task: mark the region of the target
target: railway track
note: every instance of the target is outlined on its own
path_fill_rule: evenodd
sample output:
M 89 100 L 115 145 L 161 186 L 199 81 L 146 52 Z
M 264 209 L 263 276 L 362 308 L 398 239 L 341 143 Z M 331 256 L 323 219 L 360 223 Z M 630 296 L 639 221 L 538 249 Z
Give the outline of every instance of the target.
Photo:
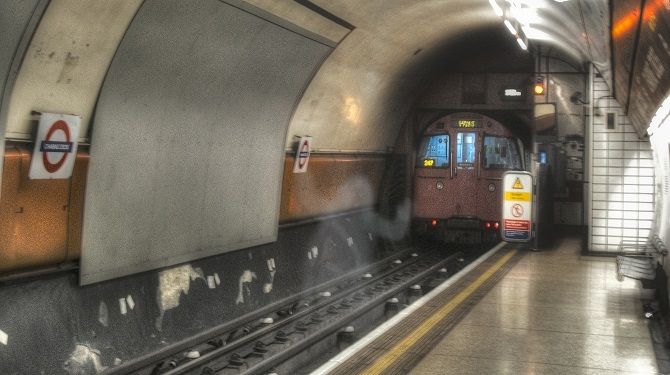
M 175 345 L 158 353 L 109 370 L 110 374 L 170 375 L 185 374 L 212 375 L 282 373 L 292 372 L 288 361 L 328 339 L 331 345 L 341 339 L 345 341 L 353 336 L 351 324 L 375 309 L 383 309 L 385 316 L 401 310 L 403 303 L 409 303 L 433 283 L 438 282 L 464 266 L 463 253 L 457 251 L 446 257 L 443 250 L 433 248 L 418 253 L 411 249 L 407 249 L 364 268 L 275 304 L 192 340 Z

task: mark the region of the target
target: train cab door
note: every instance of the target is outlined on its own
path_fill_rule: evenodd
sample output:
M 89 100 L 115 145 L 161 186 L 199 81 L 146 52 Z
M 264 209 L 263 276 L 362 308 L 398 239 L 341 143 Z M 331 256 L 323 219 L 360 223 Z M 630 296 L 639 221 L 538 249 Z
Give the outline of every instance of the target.
M 477 202 L 478 196 L 476 186 L 477 186 L 478 160 L 477 144 L 479 136 L 478 132 L 472 131 L 457 131 L 453 137 L 452 158 L 453 162 L 451 163 L 453 179 L 452 181 L 455 204 L 455 215 L 462 217 L 475 217 L 477 213 Z

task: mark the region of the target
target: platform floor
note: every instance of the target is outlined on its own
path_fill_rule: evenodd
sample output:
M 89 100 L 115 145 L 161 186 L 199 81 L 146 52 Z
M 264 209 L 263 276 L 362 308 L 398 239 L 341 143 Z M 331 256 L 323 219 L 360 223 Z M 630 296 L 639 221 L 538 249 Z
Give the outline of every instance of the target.
M 657 374 L 657 367 L 647 322 L 643 317 L 641 300 L 650 294 L 634 280 L 617 281 L 614 259 L 580 256 L 580 243 L 578 238 L 562 239 L 553 250 L 526 253 L 519 261 L 425 357 L 412 371 L 413 375 L 426 374 Z

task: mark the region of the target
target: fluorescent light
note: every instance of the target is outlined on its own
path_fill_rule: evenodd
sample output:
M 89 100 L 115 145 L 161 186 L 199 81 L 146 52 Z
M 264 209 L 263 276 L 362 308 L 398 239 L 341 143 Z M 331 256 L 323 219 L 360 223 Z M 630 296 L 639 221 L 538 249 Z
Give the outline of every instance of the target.
M 512 35 L 516 35 L 517 33 L 516 29 L 514 27 L 510 21 L 506 19 L 505 18 L 504 23 L 507 28 L 511 33 Z
M 517 8 L 513 7 L 509 10 L 512 17 L 522 24 L 525 25 L 535 24 L 539 24 L 543 22 L 542 18 L 538 15 L 537 8 L 531 7 Z
M 553 39 L 549 34 L 545 32 L 532 27 L 533 26 L 522 26 L 523 33 L 525 34 L 528 39 L 537 40 L 553 40 Z
M 524 51 L 528 49 L 527 48 L 526 44 L 521 38 L 517 37 L 516 39 L 518 44 Z
M 494 11 L 494 12 L 498 17 L 502 17 L 503 15 L 503 9 L 498 5 L 496 0 L 489 0 L 489 2 Z

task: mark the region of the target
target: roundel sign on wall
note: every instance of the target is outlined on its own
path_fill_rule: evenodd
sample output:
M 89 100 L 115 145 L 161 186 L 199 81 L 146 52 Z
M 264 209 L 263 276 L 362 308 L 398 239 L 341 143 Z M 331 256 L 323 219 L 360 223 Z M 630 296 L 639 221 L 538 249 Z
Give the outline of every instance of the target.
M 300 138 L 295 159 L 293 171 L 295 173 L 302 173 L 306 172 L 310 154 L 311 148 L 312 138 L 308 136 Z
M 48 113 L 42 113 L 39 123 L 30 167 L 29 176 L 30 179 L 65 179 L 71 176 L 74 165 L 77 147 L 77 140 L 79 136 L 80 120 L 79 116 Z

